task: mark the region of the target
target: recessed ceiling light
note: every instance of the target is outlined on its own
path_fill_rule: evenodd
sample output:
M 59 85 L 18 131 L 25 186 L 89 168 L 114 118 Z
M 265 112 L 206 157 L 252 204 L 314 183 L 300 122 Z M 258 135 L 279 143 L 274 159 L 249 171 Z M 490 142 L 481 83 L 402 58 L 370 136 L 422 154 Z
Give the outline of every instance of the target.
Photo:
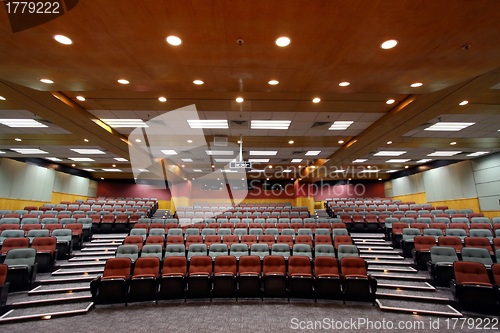
M 124 84 L 129 84 L 130 82 L 128 80 L 124 79 L 120 79 L 116 81 L 119 83 L 122 84 L 126 85 Z
M 48 154 L 48 152 L 38 149 L 26 149 L 10 148 L 10 150 L 15 151 L 18 153 L 23 154 Z
M 393 143 L 392 141 L 388 141 L 387 144 L 389 145 Z
M 212 165 L 212 168 L 215 168 L 215 165 Z
M 122 172 L 122 170 L 114 168 L 115 169 L 100 169 L 107 172 Z
M 69 159 L 76 162 L 91 162 L 95 161 L 94 159 L 90 158 L 83 158 L 73 157 L 71 158 L 67 158 Z
M 184 162 L 192 162 L 194 161 L 190 158 L 182 158 L 180 159 Z
M 269 180 L 271 178 L 266 178 L 266 180 Z
M 294 141 L 293 140 L 289 140 L 288 144 L 289 143 L 290 144 L 294 144 Z
M 196 79 L 198 80 L 194 80 L 193 83 L 196 85 L 203 85 L 204 83 L 204 81 L 200 80 Z
M 86 99 L 82 96 L 76 96 L 76 99 L 80 101 L 85 101 Z
M 379 181 L 383 180 L 381 179 L 383 178 L 378 178 Z
M 184 166 L 186 165 L 181 165 L 182 168 L 186 167 Z
M 279 84 L 279 81 L 275 80 L 271 80 L 267 83 L 270 85 L 275 85 Z
M 241 97 L 237 97 L 236 100 L 236 102 L 241 103 L 245 100 Z
M 462 106 L 464 105 L 467 105 L 469 102 L 466 100 L 463 101 L 458 104 Z
M 344 82 L 340 82 L 339 85 L 340 86 L 344 86 L 342 87 L 347 86 L 351 85 L 350 84 L 349 82 L 345 81 Z
M 298 163 L 302 162 L 303 159 L 293 159 L 292 158 L 291 163 Z
M 477 152 L 466 155 L 466 156 L 473 157 L 479 156 L 482 155 L 487 154 L 490 152 L 481 151 L 479 152 Z
M 88 168 L 85 168 L 82 170 L 90 172 L 94 172 L 96 170 Z
M 429 154 L 426 156 L 437 157 L 447 157 L 456 155 L 461 153 L 461 151 L 436 151 L 436 152 Z
M 408 169 L 410 167 L 407 165 L 405 165 L 405 169 Z
M 288 120 L 251 120 L 251 129 L 288 129 L 292 121 Z
M 102 177 L 99 179 L 104 180 L 104 178 Z
M 0 100 L 7 100 L 2 96 L 0 96 Z
M 25 128 L 32 127 L 38 127 L 40 128 L 45 127 L 49 127 L 33 119 L 0 119 L 0 124 L 2 124 L 6 126 L 15 128 L 16 127 L 27 127 Z
M 128 160 L 124 158 L 113 158 L 117 161 L 124 162 L 128 162 Z
M 176 46 L 181 44 L 182 42 L 180 38 L 176 36 L 168 36 L 166 39 L 167 42 L 172 45 Z
M 316 156 L 320 154 L 322 152 L 320 151 L 307 151 L 305 155 L 306 156 Z
M 276 44 L 281 47 L 284 47 L 290 44 L 291 41 L 290 40 L 288 37 L 281 37 L 276 40 Z
M 397 40 L 388 40 L 386 41 L 381 44 L 381 48 L 386 49 L 390 49 L 396 46 L 398 42 Z
M 339 144 L 343 144 L 344 142 L 344 140 L 339 140 L 338 142 Z
M 416 161 L 417 164 L 426 163 L 432 161 L 432 159 L 423 159 Z
M 349 181 L 353 180 L 351 179 L 353 178 L 348 178 Z
M 329 129 L 330 130 L 344 130 L 348 128 L 353 122 L 354 121 L 334 121 L 334 122 Z
M 249 162 L 256 163 L 268 163 L 269 161 L 269 159 L 249 159 Z
M 75 152 L 79 154 L 106 154 L 106 153 L 98 149 L 70 149 L 70 150 Z
M 52 80 L 43 78 L 39 80 L 43 83 L 50 84 L 54 83 Z
M 387 160 L 386 163 L 405 163 L 411 160 L 412 159 L 389 159 L 391 160 Z
M 406 151 L 381 151 L 373 155 L 376 156 L 398 156 L 402 155 L 406 153 Z
M 46 159 L 56 162 L 62 161 L 63 160 L 55 157 L 46 157 Z
M 275 156 L 277 153 L 277 151 L 252 151 L 252 149 L 249 153 L 249 155 L 254 156 L 254 155 Z
M 19 142 L 23 140 L 19 138 L 15 138 L 14 140 Z
M 139 139 L 135 139 L 135 142 L 140 143 L 142 141 Z
M 141 119 L 101 119 L 99 120 L 114 128 L 118 128 L 133 127 L 133 128 L 138 127 L 150 127 Z
M 416 83 L 411 84 L 411 87 L 419 87 L 423 85 L 423 83 L 418 82 Z
M 458 143 L 454 141 L 455 142 L 451 142 L 450 145 L 456 145 Z
M 366 167 L 369 169 L 371 169 L 371 166 L 369 165 Z
M 362 163 L 367 161 L 367 159 L 357 159 L 352 162 L 353 163 Z
M 378 170 L 364 170 L 360 171 L 360 173 L 377 173 L 380 171 Z
M 89 142 L 89 140 L 85 138 L 84 141 L 85 142 Z
M 202 170 L 200 169 L 193 169 L 193 172 L 202 172 Z
M 229 151 L 215 150 L 205 150 L 206 154 L 210 156 L 222 155 L 225 156 L 231 156 L 235 153 L 233 151 Z
M 192 143 L 194 141 L 192 140 L 187 140 L 187 143 Z
M 386 101 L 386 104 L 390 104 L 388 105 L 395 103 L 395 100 L 394 99 L 390 99 Z
M 267 167 L 272 169 L 273 167 L 274 166 L 270 165 Z
M 470 123 L 460 122 L 438 122 L 433 125 L 429 127 L 424 129 L 424 130 L 429 131 L 459 131 L 470 126 L 475 124 L 474 122 Z
M 166 155 L 177 155 L 177 152 L 174 150 L 161 150 L 162 153 Z
M 161 102 L 165 102 L 168 100 L 164 97 L 162 96 L 157 99 Z
M 387 170 L 384 172 L 389 173 L 393 173 L 398 171 L 400 170 Z
M 318 103 L 322 100 L 321 99 L 317 97 L 313 99 L 312 102 L 314 103 Z
M 72 164 L 72 167 L 75 167 L 76 165 L 77 164 Z
M 54 35 L 53 38 L 58 42 L 65 45 L 71 45 L 73 43 L 71 39 L 63 35 Z
M 228 121 L 226 120 L 187 120 L 188 123 L 191 128 L 195 129 L 199 128 L 214 129 L 225 129 L 229 128 Z

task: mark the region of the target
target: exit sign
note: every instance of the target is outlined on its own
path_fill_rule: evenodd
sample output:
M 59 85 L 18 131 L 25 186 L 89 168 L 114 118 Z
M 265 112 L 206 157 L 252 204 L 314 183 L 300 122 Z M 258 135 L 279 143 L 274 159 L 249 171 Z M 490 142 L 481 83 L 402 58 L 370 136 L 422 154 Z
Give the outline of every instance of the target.
M 245 169 L 250 168 L 252 167 L 252 163 L 248 161 L 232 161 L 234 162 L 230 162 L 230 169 Z

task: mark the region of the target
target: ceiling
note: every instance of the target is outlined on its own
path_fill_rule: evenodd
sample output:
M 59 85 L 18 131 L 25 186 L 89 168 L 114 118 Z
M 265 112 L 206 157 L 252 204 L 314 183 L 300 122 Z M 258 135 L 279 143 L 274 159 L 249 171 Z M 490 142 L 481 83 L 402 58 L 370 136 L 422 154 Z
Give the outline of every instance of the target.
M 425 164 L 421 160 L 460 160 L 476 158 L 471 153 L 482 152 L 488 154 L 500 151 L 500 26 L 498 1 L 443 0 L 438 2 L 420 1 L 287 1 L 143 1 L 81 1 L 69 12 L 47 23 L 14 34 L 0 5 L 0 97 L 0 123 L 4 119 L 34 119 L 46 126 L 33 128 L 0 126 L 0 157 L 56 157 L 60 164 L 88 170 L 93 178 L 130 178 L 161 174 L 173 181 L 196 177 L 226 166 L 228 160 L 237 156 L 242 135 L 244 160 L 270 158 L 268 162 L 254 163 L 253 169 L 268 170 L 260 177 L 272 177 L 276 170 L 290 169 L 286 177 L 312 181 L 342 177 L 388 179 L 392 171 Z M 188 114 L 199 120 L 228 120 L 228 129 L 191 129 L 186 122 Z M 96 119 L 140 119 L 149 126 L 144 128 L 99 126 Z M 226 137 L 230 148 L 216 147 L 233 151 L 219 162 L 207 153 L 215 137 Z M 251 129 L 251 120 L 289 120 L 288 129 Z M 439 122 L 464 122 L 473 124 L 459 131 L 430 131 L 425 129 Z M 330 170 L 353 168 L 359 172 L 366 169 L 381 171 L 347 176 Z M 335 121 L 353 121 L 345 130 L 328 130 Z M 100 149 L 104 154 L 80 155 L 70 149 Z M 69 37 L 74 44 L 64 46 L 52 38 L 59 34 Z M 47 153 L 23 155 L 13 149 L 39 149 Z M 276 46 L 275 40 L 284 35 L 292 41 L 287 47 Z M 446 157 L 427 156 L 437 151 L 455 151 L 460 153 Z M 399 42 L 393 49 L 382 49 L 381 44 L 391 38 Z M 177 46 L 167 44 L 166 36 L 178 36 L 183 42 Z M 386 150 L 404 152 L 399 157 L 375 155 Z M 276 151 L 272 156 L 249 155 L 251 151 Z M 78 162 L 68 158 L 87 157 L 94 161 Z M 174 150 L 176 155 L 165 155 L 160 150 Z M 306 151 L 320 151 L 318 155 L 306 156 Z M 51 79 L 53 84 L 40 83 L 41 78 Z M 138 172 L 138 164 L 152 172 Z M 118 79 L 127 79 L 129 84 L 118 84 Z M 192 80 L 204 80 L 202 85 L 194 85 Z M 410 87 L 415 82 L 423 83 L 420 87 Z M 267 84 L 271 80 L 279 80 L 277 85 Z M 387 162 L 392 159 L 407 160 L 403 162 Z M 121 171 L 102 171 L 115 168 Z

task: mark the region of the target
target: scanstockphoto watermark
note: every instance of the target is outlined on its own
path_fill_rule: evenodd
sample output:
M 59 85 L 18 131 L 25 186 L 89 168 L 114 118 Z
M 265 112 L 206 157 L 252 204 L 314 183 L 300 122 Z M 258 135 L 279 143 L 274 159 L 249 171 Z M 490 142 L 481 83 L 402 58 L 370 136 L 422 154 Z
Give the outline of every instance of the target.
M 328 167 L 322 166 L 318 167 L 312 166 L 293 166 L 289 167 L 277 166 L 273 168 L 266 168 L 261 170 L 255 169 L 248 173 L 248 178 L 257 179 L 263 177 L 272 177 L 275 179 L 290 179 L 292 174 L 297 180 L 309 175 L 314 176 L 320 176 L 323 178 L 335 180 L 336 179 L 345 179 L 349 178 L 366 179 L 373 179 L 374 177 L 378 177 L 380 170 L 376 167 L 361 166 L 357 167 L 350 167 L 352 166 L 344 167 L 332 166 Z
M 393 321 L 382 318 L 381 320 L 372 320 L 368 318 L 346 318 L 339 320 L 331 318 L 324 318 L 320 320 L 302 320 L 298 318 L 292 318 L 290 322 L 290 328 L 293 330 L 314 330 L 312 331 L 322 330 L 403 330 L 417 331 L 422 330 L 435 330 L 439 329 L 439 319 L 432 319 L 427 321 L 421 320 Z
M 249 181 L 249 185 L 255 190 L 248 192 L 248 196 L 260 197 L 265 196 L 274 197 L 283 194 L 289 196 L 298 195 L 307 196 L 328 195 L 339 196 L 346 195 L 350 197 L 363 197 L 366 192 L 366 188 L 364 184 L 358 183 L 347 187 L 329 184 L 322 181 L 315 183 L 297 183 L 299 184 L 288 183 L 284 185 L 278 184 L 271 186 L 270 190 L 265 190 L 258 186 L 261 182 L 261 180 L 254 179 Z

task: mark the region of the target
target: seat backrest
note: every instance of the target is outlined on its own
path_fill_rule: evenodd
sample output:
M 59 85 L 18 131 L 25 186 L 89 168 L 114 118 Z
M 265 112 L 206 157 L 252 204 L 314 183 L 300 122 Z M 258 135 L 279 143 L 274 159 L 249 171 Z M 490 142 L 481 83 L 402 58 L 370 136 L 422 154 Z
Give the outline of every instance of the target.
M 467 237 L 464 239 L 464 243 L 466 247 L 483 247 L 488 249 L 491 250 L 491 245 L 489 241 L 486 237 Z
M 189 245 L 188 250 L 188 258 L 190 258 L 196 256 L 203 256 L 207 254 L 207 248 L 206 244 L 200 243 L 195 243 L 197 244 L 193 244 Z
M 431 262 L 435 264 L 440 263 L 452 263 L 459 260 L 456 252 L 454 248 L 453 247 L 443 246 L 434 246 L 430 248 Z
M 492 234 L 491 230 L 487 229 L 470 229 L 469 233 L 470 237 L 481 237 L 491 239 L 493 238 L 493 234 Z
M 291 256 L 288 262 L 288 271 L 290 276 L 300 275 L 304 275 L 311 276 L 312 272 L 310 258 L 306 256 Z
M 55 251 L 57 243 L 57 238 L 55 237 L 38 237 L 33 240 L 31 247 L 36 249 L 38 253 L 39 252 L 48 251 L 52 252 Z
M 241 256 L 239 260 L 238 270 L 239 274 L 251 274 L 260 275 L 261 271 L 261 267 L 260 258 L 259 256 L 249 255 L 251 256 Z
M 437 246 L 436 241 L 434 237 L 432 236 L 417 236 L 414 238 L 414 242 L 415 250 L 418 251 L 429 251 L 432 246 Z
M 403 228 L 402 233 L 402 239 L 406 241 L 413 240 L 416 236 L 420 236 L 421 234 L 421 233 L 420 229 L 414 228 Z
M 267 256 L 264 258 L 263 265 L 263 275 L 265 276 L 269 274 L 281 274 L 286 275 L 285 257 L 281 256 L 276 256 L 270 255 L 272 256 Z
M 121 278 L 125 279 L 129 277 L 131 273 L 131 258 L 111 258 L 106 261 L 106 263 L 103 275 L 104 278 L 108 277 Z
M 492 265 L 492 273 L 494 280 L 495 284 L 500 285 L 500 264 L 497 263 Z M 498 249 L 497 252 L 499 251 Z M 0 275 L 1 277 L 1 272 Z
M 359 253 L 357 248 L 356 245 L 342 244 L 340 245 L 339 245 L 337 250 L 338 254 L 338 258 L 339 260 L 343 258 L 344 257 L 359 257 Z
M 116 252 L 115 256 L 118 258 L 129 258 L 133 260 L 137 259 L 138 257 L 139 249 L 137 245 L 133 244 L 128 244 L 126 245 L 122 245 L 118 246 Z
M 307 256 L 307 257 L 312 259 L 312 250 L 310 245 L 306 244 L 296 244 L 294 245 L 293 246 L 293 256 Z
M 4 262 L 7 266 L 20 265 L 25 265 L 29 267 L 34 265 L 35 261 L 36 253 L 36 249 L 32 248 L 16 248 L 8 251 L 6 256 Z
M 210 275 L 212 272 L 212 258 L 209 256 L 195 256 L 191 258 L 190 262 L 189 271 L 189 275 L 195 275 L 193 274 L 200 275 L 198 274 L 206 275 Z
M 3 254 L 7 254 L 8 251 L 12 249 L 21 248 L 28 248 L 29 246 L 29 240 L 30 239 L 22 237 L 24 238 L 6 238 L 2 245 L 1 252 Z
M 320 257 L 316 256 L 314 262 L 314 275 L 319 277 L 322 276 L 339 276 L 339 273 L 337 259 L 333 257 Z
M 329 244 L 316 244 L 314 250 L 315 248 L 315 257 L 326 256 L 331 257 L 335 257 L 335 253 L 333 245 Z
M 461 284 L 482 284 L 491 285 L 486 268 L 482 263 L 474 262 L 457 261 L 453 264 L 455 276 L 456 281 Z
M 142 277 L 147 276 L 157 277 L 159 275 L 160 263 L 160 259 L 157 257 L 142 257 L 137 259 L 135 263 L 133 273 L 133 277 L 137 277 L 142 276 Z
M 141 257 L 157 257 L 158 259 L 162 259 L 162 245 L 160 244 L 146 244 L 148 245 L 144 245 L 141 252 Z
M 217 256 L 215 260 L 214 267 L 214 274 L 233 274 L 235 277 L 237 271 L 236 258 L 233 256 L 227 256 L 221 255 L 223 256 Z
M 462 256 L 462 261 L 466 261 L 477 262 L 481 263 L 485 265 L 492 265 L 493 263 L 492 258 L 491 260 L 490 252 L 485 248 L 467 247 L 463 247 L 461 252 Z
M 253 244 L 252 244 L 250 249 L 251 253 L 251 255 L 255 255 L 260 257 L 262 258 L 265 256 L 269 255 L 269 246 L 266 244 L 259 243 L 255 243 Z
M 355 257 L 345 257 L 341 259 L 341 271 L 343 276 L 346 277 L 352 276 L 363 277 L 367 276 L 366 262 L 363 258 Z
M 184 276 L 186 275 L 187 267 L 187 262 L 186 257 L 182 256 L 177 256 L 175 257 L 166 257 L 164 260 L 162 274 L 163 276 L 168 275 L 180 275 Z
M 176 244 L 169 244 L 166 246 L 165 253 L 165 257 L 174 256 L 180 256 L 185 257 L 185 247 L 183 243 L 180 243 Z

